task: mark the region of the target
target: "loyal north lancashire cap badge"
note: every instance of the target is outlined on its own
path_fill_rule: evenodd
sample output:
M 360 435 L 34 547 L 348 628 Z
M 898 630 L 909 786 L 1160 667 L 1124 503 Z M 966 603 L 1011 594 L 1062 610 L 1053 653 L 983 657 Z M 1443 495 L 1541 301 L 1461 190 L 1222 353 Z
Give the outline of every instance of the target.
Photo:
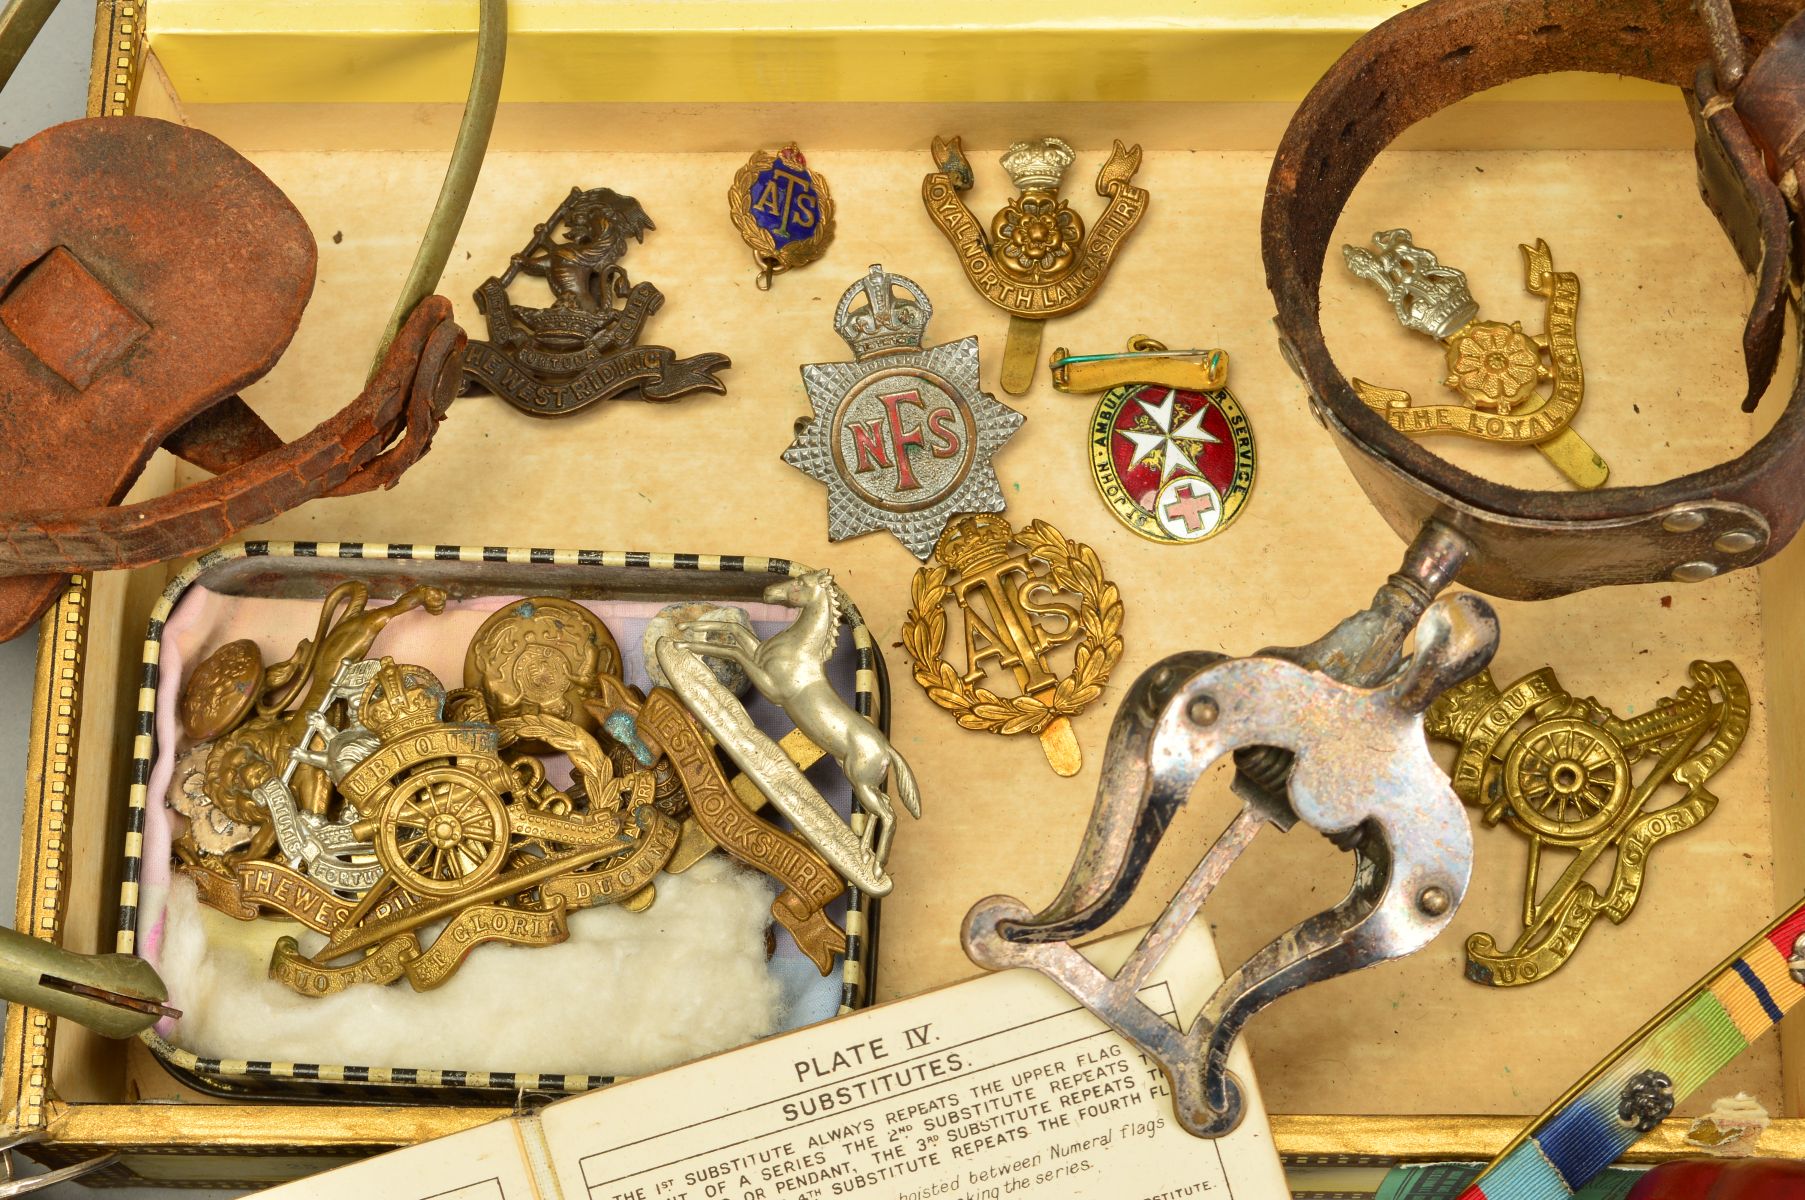
M 968 280 L 989 302 L 1011 314 L 1000 380 L 1003 390 L 1015 396 L 1026 393 L 1034 377 L 1045 320 L 1080 309 L 1093 298 L 1116 254 L 1146 210 L 1150 194 L 1130 182 L 1141 164 L 1141 147 L 1126 148 L 1119 140 L 1095 179 L 1096 191 L 1109 202 L 1087 235 L 1083 219 L 1057 194 L 1064 173 L 1077 158 L 1072 147 L 1057 137 L 1045 137 L 1013 144 L 999 160 L 1020 192 L 995 215 L 987 232 L 959 196 L 974 186 L 974 175 L 957 138 L 933 140 L 932 153 L 940 169 L 924 177 L 923 199 L 930 216 L 957 251 Z
M 828 486 L 829 541 L 838 541 L 880 529 L 890 530 L 918 559 L 927 560 L 948 521 L 959 513 L 1000 512 L 1006 505 L 991 459 L 1022 424 L 1024 417 L 980 389 L 977 337 L 921 348 L 932 307 L 920 286 L 875 264 L 840 297 L 834 327 L 855 351 L 856 361 L 802 365 L 801 372 L 813 413 L 798 420 L 794 442 L 783 454 L 784 461 Z

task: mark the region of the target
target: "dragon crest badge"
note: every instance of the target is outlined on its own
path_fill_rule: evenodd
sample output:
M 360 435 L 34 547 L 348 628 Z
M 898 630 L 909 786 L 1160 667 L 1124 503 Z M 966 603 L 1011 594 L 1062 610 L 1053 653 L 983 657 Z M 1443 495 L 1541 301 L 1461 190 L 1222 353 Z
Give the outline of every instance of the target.
M 667 347 L 638 345 L 645 321 L 665 303 L 661 291 L 649 282 L 632 283 L 619 262 L 631 244 L 656 227 L 637 200 L 607 188 L 573 189 L 498 277 L 491 277 L 474 293 L 477 307 L 487 320 L 489 340 L 468 343 L 465 375 L 523 411 L 540 416 L 565 416 L 605 399 L 673 400 L 697 391 L 725 393 L 717 373 L 732 366 L 727 356 L 710 352 L 679 360 Z M 537 309 L 509 302 L 507 289 L 523 274 L 545 279 L 554 297 L 550 307 Z

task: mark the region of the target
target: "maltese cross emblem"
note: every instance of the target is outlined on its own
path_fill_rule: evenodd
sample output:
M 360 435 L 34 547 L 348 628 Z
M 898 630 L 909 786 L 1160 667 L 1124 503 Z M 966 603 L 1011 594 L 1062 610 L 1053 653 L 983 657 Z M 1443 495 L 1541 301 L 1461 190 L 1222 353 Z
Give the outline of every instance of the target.
M 1137 334 L 1124 352 L 1072 355 L 1063 348 L 1055 351 L 1051 364 L 1055 389 L 1071 393 L 1100 392 L 1090 425 L 1090 454 L 1093 478 L 1104 501 L 1125 525 L 1148 540 L 1170 544 L 1198 543 L 1219 534 L 1238 516 L 1252 491 L 1256 462 L 1252 427 L 1227 385 L 1228 355 L 1220 350 L 1171 350 L 1152 338 Z
M 960 513 L 1001 513 L 1006 504 L 991 458 L 1020 427 L 1025 417 L 980 389 L 977 337 L 925 348 L 921 347 L 932 306 L 918 284 L 875 265 L 840 297 L 834 327 L 853 349 L 857 361 L 802 365 L 801 372 L 813 413 L 798 420 L 794 442 L 782 459 L 827 486 L 829 541 L 839 541 L 881 529 L 888 530 L 920 560 L 928 560 L 947 522 Z

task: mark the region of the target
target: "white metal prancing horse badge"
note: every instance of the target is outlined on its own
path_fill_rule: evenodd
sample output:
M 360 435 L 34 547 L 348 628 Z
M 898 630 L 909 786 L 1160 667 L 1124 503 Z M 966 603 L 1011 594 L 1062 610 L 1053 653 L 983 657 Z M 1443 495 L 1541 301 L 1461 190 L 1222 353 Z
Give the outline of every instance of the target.
M 1090 426 L 1092 474 L 1103 500 L 1125 525 L 1147 539 L 1172 545 L 1203 541 L 1223 531 L 1245 507 L 1254 482 L 1256 459 L 1251 425 L 1227 386 L 1228 356 L 1220 350 L 1172 351 L 1153 339 L 1137 335 L 1124 353 L 1071 356 L 1062 346 L 1050 359 L 1056 389 L 1074 393 L 1101 392 Z
M 929 559 L 945 525 L 958 513 L 1000 513 L 1006 504 L 991 460 L 1025 418 L 980 389 L 977 337 L 921 348 L 932 306 L 918 284 L 875 265 L 839 299 L 834 327 L 855 351 L 856 362 L 802 365 L 801 373 L 814 413 L 798 420 L 795 439 L 782 459 L 827 486 L 829 539 L 835 542 L 880 529 L 890 530 L 919 560 Z

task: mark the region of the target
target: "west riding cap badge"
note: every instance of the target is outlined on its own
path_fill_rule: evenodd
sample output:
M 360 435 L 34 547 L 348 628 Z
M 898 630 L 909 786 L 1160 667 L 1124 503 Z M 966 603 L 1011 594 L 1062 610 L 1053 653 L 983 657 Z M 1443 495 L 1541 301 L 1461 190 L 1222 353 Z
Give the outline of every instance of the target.
M 801 371 L 814 414 L 798 419 L 794 442 L 783 454 L 784 461 L 827 485 L 829 540 L 836 541 L 887 528 L 919 559 L 927 560 L 949 519 L 960 513 L 1000 512 L 1006 505 L 991 459 L 1022 424 L 1024 417 L 980 389 L 977 337 L 922 349 L 922 340 L 933 309 L 924 292 L 911 280 L 872 265 L 867 276 L 846 289 L 835 312 L 835 328 L 855 351 L 856 362 L 803 365 Z
M 914 678 L 936 704 L 953 713 L 964 728 L 1001 734 L 1036 733 L 1054 772 L 1068 777 L 1080 771 L 1083 759 L 1069 719 L 1097 699 L 1123 652 L 1123 607 L 1116 585 L 1106 577 L 1096 552 L 1038 519 L 1017 533 L 1000 517 L 975 513 L 955 518 L 939 541 L 936 564 L 918 569 L 911 586 L 911 607 L 902 625 L 902 644 L 912 660 Z M 961 612 L 967 669 L 962 674 L 943 658 L 948 627 L 944 605 L 950 598 Z M 1006 699 L 983 685 L 990 661 L 1012 673 L 1021 694 Z M 1062 679 L 1050 670 L 1047 651 L 1077 641 L 1071 674 Z M 1057 620 L 1055 627 L 1039 623 L 1044 617 Z
M 1001 378 L 1002 389 L 1013 395 L 1025 394 L 1033 379 L 1044 321 L 1079 309 L 1091 300 L 1110 267 L 1114 255 L 1147 209 L 1149 193 L 1129 183 L 1141 164 L 1141 147 L 1125 148 L 1119 140 L 1096 178 L 1096 191 L 1109 202 L 1087 239 L 1083 221 L 1057 193 L 1062 175 L 1077 157 L 1070 145 L 1054 136 L 1016 143 L 1000 159 L 1021 193 L 993 217 L 988 234 L 958 195 L 974 186 L 973 172 L 957 137 L 932 141 L 932 153 L 940 168 L 923 179 L 923 199 L 930 216 L 957 250 L 969 281 L 992 303 L 1011 314 Z
M 537 225 L 525 249 L 513 256 L 504 274 L 485 281 L 475 294 L 477 307 L 487 320 L 490 341 L 470 341 L 464 366 L 466 376 L 528 414 L 561 417 L 608 398 L 672 401 L 695 391 L 726 392 L 717 372 L 732 366 L 727 356 L 710 352 L 679 360 L 668 347 L 637 345 L 645 321 L 663 305 L 664 296 L 651 282 L 632 284 L 618 260 L 655 225 L 637 201 L 606 188 L 573 189 L 546 222 Z M 507 290 L 521 274 L 545 278 L 554 298 L 551 307 L 537 309 L 510 303 Z
M 727 196 L 731 219 L 761 267 L 757 287 L 768 291 L 775 275 L 816 261 L 825 253 L 834 233 L 834 208 L 825 177 L 811 170 L 798 147 L 793 142 L 773 154 L 762 150 L 754 153 L 737 173 Z
M 1073 356 L 1061 346 L 1050 359 L 1054 388 L 1066 393 L 1101 392 L 1090 426 L 1092 474 L 1102 498 L 1125 525 L 1147 539 L 1174 545 L 1205 540 L 1224 530 L 1242 510 L 1250 494 L 1255 474 L 1255 448 L 1250 424 L 1227 386 L 1228 356 L 1220 350 L 1171 351 L 1153 339 L 1137 335 L 1124 353 Z
M 1547 299 L 1544 335 L 1525 335 L 1520 324 L 1480 320 L 1463 272 L 1439 263 L 1434 253 L 1414 246 L 1409 230 L 1395 229 L 1373 234 L 1376 253 L 1354 245 L 1342 247 L 1348 269 L 1383 289 L 1403 327 L 1426 334 L 1444 344 L 1448 374 L 1442 382 L 1461 396 L 1465 404 L 1413 405 L 1409 392 L 1377 386 L 1356 378 L 1351 382 L 1360 399 L 1396 430 L 1409 436 L 1457 434 L 1495 443 L 1534 446 L 1577 487 L 1588 490 L 1604 485 L 1610 468 L 1570 425 L 1583 400 L 1584 377 L 1575 334 L 1580 281 L 1571 272 L 1554 272 L 1548 244 L 1523 245 L 1526 289 Z M 1544 395 L 1537 385 L 1551 380 L 1552 389 Z
M 1487 825 L 1505 821 L 1530 840 L 1521 932 L 1507 951 L 1489 933 L 1474 933 L 1466 943 L 1466 977 L 1494 987 L 1520 986 L 1542 980 L 1564 965 L 1599 915 L 1619 924 L 1629 916 L 1640 894 L 1653 846 L 1702 824 L 1719 802 L 1705 784 L 1739 748 L 1748 732 L 1751 701 L 1745 681 L 1733 663 L 1696 661 L 1690 666 L 1691 683 L 1632 717 L 1620 718 L 1593 700 L 1568 694 L 1549 667 L 1533 672 L 1500 691 L 1487 670 L 1443 694 L 1425 713 L 1427 734 L 1461 744 L 1452 772 L 1454 790 L 1466 803 L 1481 808 Z M 1546 850 L 1571 852 L 1555 882 L 1543 892 L 1538 879 Z M 1614 851 L 1608 883 L 1601 889 L 1584 879 L 1592 867 Z M 1671 802 L 1655 808 L 1655 795 L 1670 782 L 1683 792 Z M 1647 764 L 1638 781 L 1632 774 L 1638 764 Z

